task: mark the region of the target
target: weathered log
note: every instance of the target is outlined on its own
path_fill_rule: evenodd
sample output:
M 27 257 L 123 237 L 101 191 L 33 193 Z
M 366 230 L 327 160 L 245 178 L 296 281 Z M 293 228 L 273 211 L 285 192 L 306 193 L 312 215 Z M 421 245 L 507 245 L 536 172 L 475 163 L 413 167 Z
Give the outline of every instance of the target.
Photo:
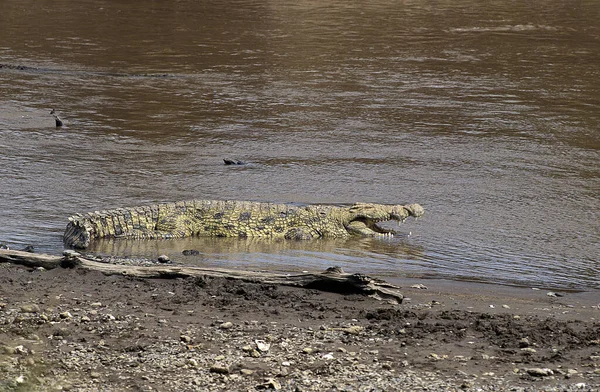
M 62 266 L 60 265 L 64 257 L 56 256 L 45 254 L 39 254 L 22 251 L 4 249 L 0 249 L 0 262 L 7 262 L 22 265 L 33 268 L 42 267 L 46 269 L 51 269 Z
M 248 282 L 272 284 L 299 287 L 346 294 L 361 294 L 379 298 L 391 299 L 401 303 L 403 299 L 398 287 L 379 279 L 360 274 L 353 274 L 345 273 L 340 267 L 332 267 L 321 273 L 281 274 L 266 272 L 236 270 L 220 268 L 208 268 L 181 266 L 166 266 L 162 265 L 150 266 L 136 266 L 116 264 L 95 261 L 75 252 L 68 252 L 62 256 L 30 253 L 21 251 L 0 249 L 0 262 L 6 262 L 23 265 L 32 268 L 42 267 L 46 269 L 61 268 L 79 268 L 87 270 L 99 271 L 107 275 L 120 275 L 144 278 L 176 278 L 199 277 L 217 277 L 231 279 L 236 279 Z

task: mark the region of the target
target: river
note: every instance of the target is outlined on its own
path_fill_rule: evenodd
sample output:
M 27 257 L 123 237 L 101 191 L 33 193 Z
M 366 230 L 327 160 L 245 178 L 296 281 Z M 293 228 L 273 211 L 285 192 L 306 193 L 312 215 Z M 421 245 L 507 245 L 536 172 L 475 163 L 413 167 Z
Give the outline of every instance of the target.
M 277 1 L 256 0 L 194 1 L 3 0 L 0 25 L 0 241 L 16 249 L 32 244 L 39 252 L 61 253 L 66 218 L 72 213 L 196 198 L 302 203 L 422 203 L 427 213 L 422 219 L 404 222 L 395 238 L 272 242 L 235 239 L 194 239 L 147 242 L 108 242 L 98 245 L 97 252 L 154 257 L 164 252 L 181 263 L 292 271 L 341 265 L 345 270 L 387 277 L 437 278 L 577 290 L 600 289 L 600 2 L 563 0 L 481 2 L 473 0 Z M 238 167 L 224 166 L 222 158 L 242 159 L 250 164 Z M 56 129 L 50 109 L 57 110 L 66 125 Z M 182 249 L 199 249 L 197 257 L 182 257 Z

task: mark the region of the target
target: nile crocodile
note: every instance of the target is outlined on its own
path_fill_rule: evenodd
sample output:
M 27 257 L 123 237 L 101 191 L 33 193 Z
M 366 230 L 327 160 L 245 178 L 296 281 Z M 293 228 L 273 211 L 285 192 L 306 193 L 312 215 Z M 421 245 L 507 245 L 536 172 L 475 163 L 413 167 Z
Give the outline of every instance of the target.
M 419 217 L 425 212 L 419 204 L 401 205 L 390 205 L 359 203 L 348 206 L 318 205 L 299 206 L 295 205 L 239 201 L 194 200 L 179 202 L 92 212 L 70 216 L 64 235 L 64 241 L 67 246 L 78 248 L 87 248 L 92 240 L 102 238 L 161 239 L 196 236 L 243 237 L 264 237 L 288 239 L 307 239 L 324 237 L 341 238 L 356 235 L 368 236 L 391 235 L 394 231 L 380 227 L 378 223 L 391 220 L 402 222 L 410 216 Z

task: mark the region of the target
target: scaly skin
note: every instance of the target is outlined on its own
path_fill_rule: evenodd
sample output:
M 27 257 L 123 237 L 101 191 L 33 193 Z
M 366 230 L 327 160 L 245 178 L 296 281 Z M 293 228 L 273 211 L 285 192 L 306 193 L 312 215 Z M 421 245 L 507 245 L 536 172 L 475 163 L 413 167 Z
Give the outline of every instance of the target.
M 161 239 L 196 236 L 243 237 L 263 237 L 289 239 L 307 239 L 324 237 L 341 238 L 353 235 L 371 236 L 382 235 L 391 235 L 393 231 L 381 228 L 376 223 L 392 220 L 401 222 L 410 216 L 417 218 L 423 215 L 424 209 L 419 204 L 401 205 L 388 205 L 359 203 L 349 206 L 313 205 L 304 206 L 242 201 L 193 200 L 187 201 L 93 212 L 71 216 L 64 235 L 64 241 L 67 246 L 83 249 L 87 248 L 92 240 L 102 238 Z

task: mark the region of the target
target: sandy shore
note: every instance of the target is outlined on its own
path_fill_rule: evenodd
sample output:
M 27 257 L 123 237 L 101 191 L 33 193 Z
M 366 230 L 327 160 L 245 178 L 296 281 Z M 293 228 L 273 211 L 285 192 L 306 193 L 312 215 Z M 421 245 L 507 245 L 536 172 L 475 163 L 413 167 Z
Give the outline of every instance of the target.
M 600 391 L 600 293 L 553 293 L 543 290 L 429 280 L 401 282 L 406 299 L 400 305 L 361 296 L 348 296 L 316 291 L 219 279 L 197 278 L 163 280 L 110 276 L 74 269 L 34 270 L 6 263 L 0 265 L 0 391 L 127 391 L 252 391 L 261 389 L 291 391 Z

